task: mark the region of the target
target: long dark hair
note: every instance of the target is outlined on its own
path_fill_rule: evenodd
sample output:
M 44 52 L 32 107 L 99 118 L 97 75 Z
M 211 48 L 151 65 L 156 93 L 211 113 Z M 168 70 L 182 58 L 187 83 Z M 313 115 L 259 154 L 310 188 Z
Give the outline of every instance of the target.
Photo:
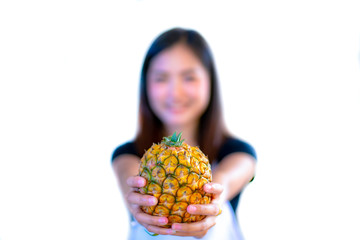
M 144 60 L 141 72 L 139 114 L 139 126 L 135 142 L 137 150 L 140 155 L 154 143 L 159 143 L 165 135 L 164 128 L 162 123 L 152 110 L 149 103 L 147 91 L 147 73 L 151 62 L 153 58 L 163 51 L 180 42 L 189 47 L 198 58 L 209 73 L 211 84 L 211 91 L 209 105 L 200 119 L 197 137 L 200 149 L 208 156 L 211 162 L 215 161 L 220 147 L 227 135 L 228 135 L 223 122 L 222 111 L 217 75 L 212 54 L 208 45 L 204 38 L 197 32 L 193 30 L 178 28 L 174 28 L 163 33 L 154 40 L 147 53 Z

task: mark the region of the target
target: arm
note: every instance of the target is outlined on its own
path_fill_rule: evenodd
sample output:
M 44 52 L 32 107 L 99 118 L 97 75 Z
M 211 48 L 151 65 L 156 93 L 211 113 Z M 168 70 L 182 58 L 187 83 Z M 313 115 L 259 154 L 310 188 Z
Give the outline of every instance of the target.
M 128 154 L 124 154 L 119 156 L 113 161 L 112 166 L 122 194 L 125 198 L 132 189 L 127 183 L 127 180 L 129 177 L 138 175 L 138 172 L 140 159 L 134 155 Z M 125 201 L 125 202 L 130 210 L 128 201 Z
M 214 171 L 213 178 L 213 182 L 221 184 L 225 188 L 219 199 L 221 204 L 222 204 L 228 200 L 230 200 L 238 194 L 249 182 L 254 175 L 255 171 L 255 167 L 256 163 L 252 156 L 245 153 L 240 153 L 236 152 L 229 155 L 221 161 Z

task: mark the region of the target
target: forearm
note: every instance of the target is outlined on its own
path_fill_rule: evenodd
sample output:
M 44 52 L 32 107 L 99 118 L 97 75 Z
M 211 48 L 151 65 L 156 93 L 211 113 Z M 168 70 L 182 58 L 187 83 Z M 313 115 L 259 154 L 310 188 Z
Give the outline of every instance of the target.
M 123 155 L 118 157 L 118 158 L 114 160 L 112 166 L 120 188 L 122 195 L 125 197 L 127 193 L 131 190 L 126 181 L 131 176 L 133 176 L 138 175 L 140 159 L 139 158 L 133 155 Z
M 224 189 L 223 194 L 221 194 L 220 200 L 222 203 L 233 198 L 244 188 L 254 175 L 255 169 L 255 160 L 250 156 L 246 154 L 242 153 L 233 153 L 221 161 L 214 170 L 213 175 L 213 182 L 223 185 Z

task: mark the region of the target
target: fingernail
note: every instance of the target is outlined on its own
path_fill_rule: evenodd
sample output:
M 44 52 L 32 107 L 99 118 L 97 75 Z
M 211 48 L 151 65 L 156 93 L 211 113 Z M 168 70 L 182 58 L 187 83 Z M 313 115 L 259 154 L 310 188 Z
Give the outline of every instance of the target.
M 153 205 L 156 204 L 156 199 L 154 198 L 149 198 L 148 201 L 148 203 Z
M 140 186 L 144 185 L 144 183 L 143 179 L 138 179 L 136 182 L 138 186 Z
M 173 224 L 172 227 L 173 230 L 177 230 L 181 230 L 181 226 L 177 224 Z M 174 232 L 175 232 L 176 231 L 174 231 Z
M 172 234 L 176 233 L 176 231 L 171 229 L 169 229 L 165 232 L 168 234 Z
M 167 218 L 161 218 L 158 220 L 160 224 L 164 224 L 167 223 Z
M 196 211 L 196 207 L 194 206 L 188 206 L 188 210 L 189 212 L 193 212 Z

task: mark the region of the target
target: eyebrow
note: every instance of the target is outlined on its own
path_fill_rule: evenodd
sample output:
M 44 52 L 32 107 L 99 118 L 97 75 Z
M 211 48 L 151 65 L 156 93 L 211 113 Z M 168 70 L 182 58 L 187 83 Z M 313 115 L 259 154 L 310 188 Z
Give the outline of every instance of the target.
M 167 75 L 167 72 L 166 71 L 158 70 L 150 70 L 149 73 L 151 75 Z
M 191 69 L 187 69 L 181 72 L 180 74 L 183 75 L 192 74 L 196 72 L 196 70 L 192 68 Z
M 153 69 L 155 70 L 150 70 L 149 73 L 150 75 L 157 76 L 167 76 L 168 74 L 168 72 L 164 70 L 158 69 Z M 188 68 L 190 69 L 186 69 L 180 72 L 180 75 L 194 74 L 196 71 L 196 69 L 194 68 Z

